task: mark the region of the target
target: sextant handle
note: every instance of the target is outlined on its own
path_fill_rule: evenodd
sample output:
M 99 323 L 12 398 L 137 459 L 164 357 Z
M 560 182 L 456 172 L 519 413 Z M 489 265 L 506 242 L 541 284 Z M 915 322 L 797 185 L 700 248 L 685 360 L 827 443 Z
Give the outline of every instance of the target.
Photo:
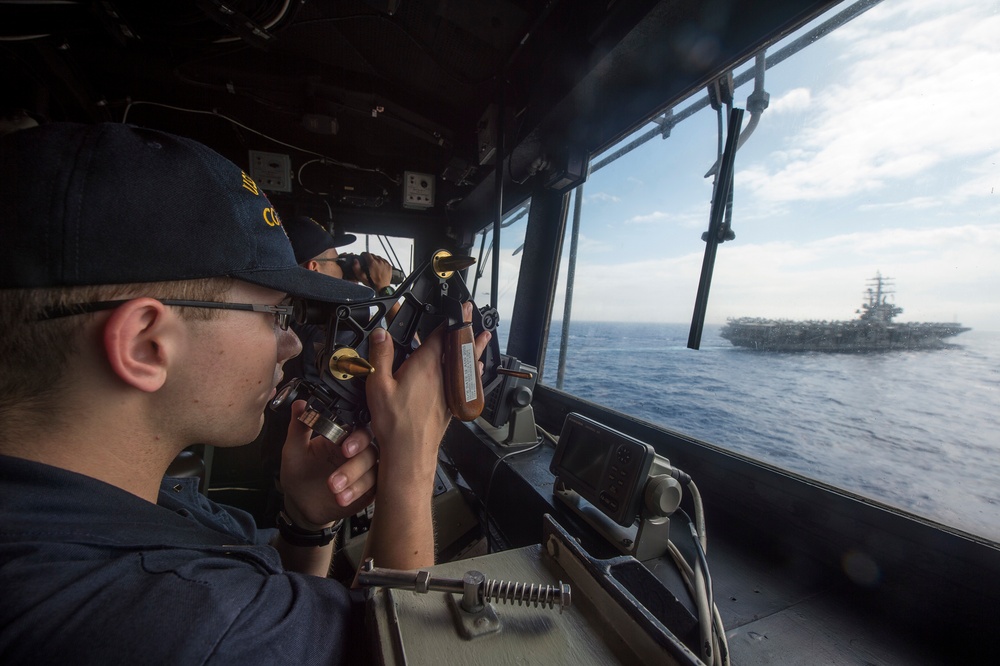
M 463 421 L 472 421 L 480 415 L 484 406 L 483 388 L 475 352 L 475 343 L 472 322 L 466 322 L 450 328 L 446 333 L 444 379 L 447 405 L 455 417 Z

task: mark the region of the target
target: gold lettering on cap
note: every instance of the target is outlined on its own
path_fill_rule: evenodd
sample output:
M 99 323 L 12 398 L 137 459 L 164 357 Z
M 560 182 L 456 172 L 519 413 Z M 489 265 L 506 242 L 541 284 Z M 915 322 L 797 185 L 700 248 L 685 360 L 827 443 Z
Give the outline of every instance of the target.
M 244 172 L 241 171 L 242 179 L 244 188 L 256 195 L 260 195 L 258 188 L 256 184 L 250 176 Z
M 276 210 L 272 207 L 268 207 L 263 210 L 263 214 L 264 220 L 267 225 L 272 227 L 277 226 L 281 226 L 280 219 Z

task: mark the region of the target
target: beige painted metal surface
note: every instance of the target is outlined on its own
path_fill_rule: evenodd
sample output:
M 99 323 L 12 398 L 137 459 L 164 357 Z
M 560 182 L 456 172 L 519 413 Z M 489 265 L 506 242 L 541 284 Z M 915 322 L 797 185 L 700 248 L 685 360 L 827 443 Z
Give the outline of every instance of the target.
M 620 636 L 622 627 L 611 627 L 595 601 L 583 592 L 588 586 L 575 584 L 563 569 L 537 545 L 435 566 L 430 569 L 434 576 L 461 578 L 466 571 L 477 570 L 491 578 L 556 586 L 561 581 L 573 585 L 572 606 L 561 614 L 557 609 L 493 603 L 501 627 L 499 631 L 470 639 L 461 637 L 446 593 L 431 592 L 424 594 L 398 589 L 377 591 L 374 598 L 374 619 L 377 626 L 379 651 L 385 664 L 480 664 L 519 665 L 536 664 L 577 666 L 618 664 L 671 663 L 665 654 L 662 659 L 640 658 Z

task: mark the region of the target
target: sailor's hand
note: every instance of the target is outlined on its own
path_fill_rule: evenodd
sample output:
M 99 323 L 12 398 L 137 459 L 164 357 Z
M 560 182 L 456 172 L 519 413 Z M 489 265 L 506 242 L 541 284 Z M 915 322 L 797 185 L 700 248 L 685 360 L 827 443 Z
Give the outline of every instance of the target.
M 367 274 L 358 257 L 354 261 L 354 275 L 363 283 L 373 288 L 377 293 L 384 288 L 391 285 L 392 269 L 391 264 L 385 259 L 380 256 L 365 252 L 359 255 L 366 265 L 367 269 Z
M 444 331 L 442 326 L 425 340 L 394 373 L 392 369 L 394 353 L 392 341 L 384 329 L 376 328 L 369 337 L 370 345 L 369 360 L 377 370 L 366 379 L 368 404 L 372 417 L 372 427 L 381 451 L 380 473 L 398 474 L 400 480 L 407 475 L 433 475 L 437 460 L 437 450 L 451 417 L 445 398 L 442 358 L 444 350 Z M 478 360 L 491 337 L 489 332 L 483 332 L 475 339 L 475 353 Z M 463 305 L 464 318 L 471 320 L 472 302 Z
M 294 522 L 302 527 L 318 529 L 341 518 L 355 514 L 370 504 L 374 498 L 378 452 L 372 444 L 372 434 L 365 428 L 357 428 L 338 446 L 321 436 L 311 437 L 312 430 L 298 419 L 305 409 L 305 401 L 295 401 L 292 406 L 292 416 L 282 454 L 280 481 L 284 495 L 285 511 Z

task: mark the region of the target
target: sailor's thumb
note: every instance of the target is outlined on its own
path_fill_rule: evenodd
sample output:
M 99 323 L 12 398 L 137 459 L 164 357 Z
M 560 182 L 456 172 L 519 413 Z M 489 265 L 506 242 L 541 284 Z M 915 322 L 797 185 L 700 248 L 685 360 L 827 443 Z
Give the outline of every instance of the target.
M 386 330 L 382 328 L 375 328 L 369 336 L 369 361 L 376 370 L 367 379 L 367 385 L 383 385 L 392 378 L 392 367 L 394 355 L 393 343 Z

